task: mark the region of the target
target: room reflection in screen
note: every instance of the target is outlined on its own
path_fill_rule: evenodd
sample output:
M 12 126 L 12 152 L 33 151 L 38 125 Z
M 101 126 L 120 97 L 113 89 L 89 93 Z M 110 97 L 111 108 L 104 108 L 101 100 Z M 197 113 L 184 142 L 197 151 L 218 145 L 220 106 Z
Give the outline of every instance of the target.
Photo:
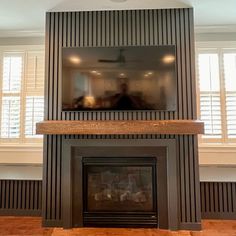
M 146 47 L 102 48 L 63 48 L 62 89 L 62 110 L 67 111 L 100 110 L 176 110 L 176 82 L 175 59 L 175 46 L 150 47 Z
M 83 71 L 83 72 L 74 70 L 68 78 L 68 80 L 74 80 L 68 84 L 73 85 L 67 95 L 68 99 L 67 98 L 68 103 L 64 102 L 63 105 L 63 109 L 72 110 L 105 110 L 107 109 L 122 110 L 159 109 L 167 109 L 167 104 L 168 100 L 165 94 L 171 94 L 171 90 L 173 90 L 171 83 L 168 85 L 169 80 L 173 77 L 168 72 L 146 71 L 126 71 L 125 73 L 109 72 Z M 73 94 L 73 98 L 69 97 Z

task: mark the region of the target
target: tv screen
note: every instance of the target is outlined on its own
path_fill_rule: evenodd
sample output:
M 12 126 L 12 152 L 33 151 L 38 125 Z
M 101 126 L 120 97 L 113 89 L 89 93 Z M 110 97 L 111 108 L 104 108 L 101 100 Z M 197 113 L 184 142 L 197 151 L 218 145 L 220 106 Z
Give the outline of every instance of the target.
M 167 110 L 171 111 L 176 109 L 176 74 L 175 63 L 176 59 L 175 46 L 129 46 L 125 47 L 93 47 L 71 48 L 62 48 L 62 111 L 113 110 Z

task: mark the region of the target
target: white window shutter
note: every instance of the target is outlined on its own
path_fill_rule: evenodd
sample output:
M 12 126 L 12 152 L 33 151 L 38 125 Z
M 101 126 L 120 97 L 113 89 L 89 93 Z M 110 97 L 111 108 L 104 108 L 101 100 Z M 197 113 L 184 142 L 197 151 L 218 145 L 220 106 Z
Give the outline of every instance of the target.
M 2 92 L 5 93 L 19 93 L 21 89 L 21 84 L 23 64 L 23 59 L 22 55 L 17 55 L 5 54 L 3 60 L 3 77 Z
M 224 53 L 224 58 L 223 56 L 224 64 L 224 74 L 225 84 L 226 110 L 226 116 L 227 130 L 228 138 L 236 138 L 236 53 Z
M 204 138 L 222 138 L 222 134 L 221 103 L 220 87 L 219 68 L 219 64 L 218 55 L 215 53 L 202 53 L 204 54 L 199 54 L 198 59 L 199 82 L 200 102 L 200 120 L 204 121 L 205 127 L 205 133 Z
M 42 96 L 27 96 L 26 99 L 25 118 L 25 137 L 28 138 L 35 138 L 39 137 L 35 135 L 36 129 L 36 123 L 39 122 L 43 120 L 44 106 L 44 100 Z
M 205 136 L 207 136 L 210 138 L 221 138 L 222 133 L 221 118 L 221 108 L 220 97 L 219 93 L 211 94 L 204 93 L 200 93 L 200 110 L 201 120 L 204 121 L 205 129 Z
M 40 51 L 29 51 L 27 54 L 27 63 L 25 79 L 26 91 L 29 92 L 35 91 L 44 93 L 43 92 L 44 90 L 44 52 Z
M 20 136 L 20 97 L 15 97 L 11 96 L 13 97 L 3 97 L 2 100 L 2 106 L 1 132 L 1 138 L 19 138 Z

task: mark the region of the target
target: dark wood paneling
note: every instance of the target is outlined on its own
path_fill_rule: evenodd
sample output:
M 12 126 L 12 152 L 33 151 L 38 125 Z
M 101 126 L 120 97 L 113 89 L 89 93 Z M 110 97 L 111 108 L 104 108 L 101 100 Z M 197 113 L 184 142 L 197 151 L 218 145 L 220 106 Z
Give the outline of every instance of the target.
M 102 11 L 90 12 L 55 12 L 47 13 L 46 22 L 46 101 L 45 120 L 161 120 L 184 119 L 196 119 L 195 83 L 194 66 L 193 9 L 155 9 L 153 10 Z M 150 45 L 172 45 L 176 45 L 177 65 L 177 108 L 176 112 L 144 111 L 88 112 L 61 112 L 61 48 L 67 46 L 71 47 L 100 46 L 127 46 L 131 45 L 135 46 Z M 178 193 L 179 197 L 180 223 L 188 225 L 200 222 L 201 216 L 200 211 L 198 165 L 197 137 L 192 135 L 181 136 L 167 135 L 148 135 L 143 134 L 139 135 L 66 135 L 66 138 L 117 139 L 175 138 L 177 142 L 179 175 L 180 188 Z M 61 183 L 62 179 L 61 172 L 61 137 L 54 135 L 49 135 L 45 137 L 44 154 L 44 173 L 43 216 L 44 222 L 61 222 Z
M 13 215 L 36 216 L 40 216 L 42 207 L 42 181 L 38 180 L 0 180 L 0 215 Z
M 207 219 L 236 219 L 236 183 L 234 182 L 201 182 L 200 186 L 201 200 L 201 206 L 202 218 Z

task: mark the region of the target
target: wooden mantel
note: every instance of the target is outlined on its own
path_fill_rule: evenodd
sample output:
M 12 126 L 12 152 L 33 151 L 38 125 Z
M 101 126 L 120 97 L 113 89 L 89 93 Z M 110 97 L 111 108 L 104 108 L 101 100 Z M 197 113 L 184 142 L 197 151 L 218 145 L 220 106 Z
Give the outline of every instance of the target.
M 200 121 L 196 120 L 169 120 L 135 121 L 67 121 L 51 120 L 43 121 L 36 124 L 36 133 L 39 134 L 53 135 L 80 134 L 92 134 L 96 135 L 117 134 L 178 134 L 182 135 L 185 134 L 189 135 L 194 134 L 204 134 L 204 123 Z

